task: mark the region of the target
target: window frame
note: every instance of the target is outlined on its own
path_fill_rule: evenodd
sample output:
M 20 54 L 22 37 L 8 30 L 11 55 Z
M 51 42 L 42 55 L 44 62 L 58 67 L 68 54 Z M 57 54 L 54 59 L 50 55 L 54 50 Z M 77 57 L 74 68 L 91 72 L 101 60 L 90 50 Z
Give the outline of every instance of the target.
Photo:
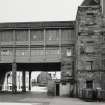
M 13 52 L 12 48 L 1 48 L 0 51 L 0 56 L 13 56 Z M 4 50 L 6 51 L 3 51 Z M 3 53 L 4 53 L 4 54 L 3 55 Z
M 74 31 L 70 29 L 62 29 L 61 32 L 61 40 L 64 41 L 68 41 L 73 40 L 74 36 Z M 66 31 L 66 35 L 65 33 Z
M 44 31 L 42 30 L 30 30 L 30 41 L 33 42 L 40 42 L 44 41 Z M 34 40 L 34 38 L 32 37 L 36 36 L 36 40 Z M 38 40 L 37 38 L 38 35 Z M 39 34 L 39 32 L 40 32 L 40 33 Z
M 31 56 L 44 56 L 45 52 L 44 54 L 44 48 L 31 48 Z M 37 53 L 33 53 L 36 52 L 37 51 Z
M 93 80 L 86 80 L 86 88 L 89 89 L 93 89 Z M 89 84 L 89 82 L 90 82 L 90 83 Z
M 29 52 L 28 48 L 17 48 L 16 51 L 16 57 L 24 57 L 29 56 Z M 23 54 L 20 53 L 25 53 Z
M 24 30 L 26 29 L 22 30 L 15 30 L 15 38 L 16 42 L 19 42 L 28 41 L 28 30 Z M 23 34 L 24 33 L 26 34 Z
M 13 31 L 11 30 L 3 30 L 5 31 L 0 31 L 0 41 L 3 42 L 9 42 L 13 41 Z M 8 36 L 7 37 L 7 35 L 8 35 Z
M 59 39 L 59 29 L 47 29 L 46 31 L 45 40 L 47 41 L 59 41 L 60 37 Z M 51 40 L 48 39 L 51 37 L 52 37 Z M 54 33 L 53 34 L 53 32 L 54 32 Z M 51 35 L 51 33 L 52 33 L 52 34 Z

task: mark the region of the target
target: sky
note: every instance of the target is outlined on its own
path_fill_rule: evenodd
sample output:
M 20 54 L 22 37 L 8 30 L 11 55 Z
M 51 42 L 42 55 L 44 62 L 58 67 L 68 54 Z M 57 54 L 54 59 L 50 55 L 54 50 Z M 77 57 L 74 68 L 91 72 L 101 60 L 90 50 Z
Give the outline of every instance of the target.
M 44 21 L 68 21 L 75 20 L 76 15 L 78 6 L 82 3 L 83 0 L 0 0 L 0 22 L 27 22 Z

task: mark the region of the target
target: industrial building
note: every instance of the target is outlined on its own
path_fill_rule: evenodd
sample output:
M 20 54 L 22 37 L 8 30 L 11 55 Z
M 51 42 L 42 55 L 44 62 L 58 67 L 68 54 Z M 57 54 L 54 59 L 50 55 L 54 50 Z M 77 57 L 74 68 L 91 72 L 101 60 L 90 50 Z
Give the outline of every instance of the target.
M 103 0 L 84 0 L 82 4 L 78 7 L 76 19 L 75 21 L 68 21 L 38 22 L 4 23 L 0 23 L 0 85 L 1 83 L 0 88 L 2 91 L 2 87 L 4 79 L 5 73 L 9 71 L 12 71 L 12 91 L 16 93 L 16 71 L 22 71 L 22 86 L 23 84 L 22 90 L 24 91 L 26 90 L 25 83 L 25 72 L 28 71 L 29 73 L 29 83 L 30 85 L 31 72 L 34 71 L 61 71 L 61 79 L 59 83 L 60 87 L 60 91 L 62 91 L 62 94 L 72 96 L 77 96 L 81 97 L 82 94 L 84 89 L 92 89 L 96 90 L 105 91 L 105 55 L 105 39 L 104 41 L 105 33 L 105 5 L 104 7 L 105 1 Z M 29 86 L 29 91 L 31 88 L 31 86 Z
M 0 24 L 0 45 L 1 51 L 0 49 L 1 54 L 0 57 L 1 79 L 1 89 L 2 87 L 5 73 L 12 70 L 12 91 L 15 92 L 16 90 L 16 71 L 22 71 L 23 73 L 23 91 L 25 91 L 25 71 L 28 71 L 29 73 L 29 79 L 32 71 L 63 71 L 62 74 L 63 76 L 64 74 L 62 81 L 68 81 L 73 79 L 72 76 L 73 59 L 74 54 L 75 40 L 75 34 L 74 27 L 75 22 L 71 21 L 66 21 L 68 22 L 36 22 L 28 23 L 30 22 L 24 23 L 4 23 Z M 29 85 L 29 91 L 31 87 Z M 66 69 L 66 73 L 65 71 Z

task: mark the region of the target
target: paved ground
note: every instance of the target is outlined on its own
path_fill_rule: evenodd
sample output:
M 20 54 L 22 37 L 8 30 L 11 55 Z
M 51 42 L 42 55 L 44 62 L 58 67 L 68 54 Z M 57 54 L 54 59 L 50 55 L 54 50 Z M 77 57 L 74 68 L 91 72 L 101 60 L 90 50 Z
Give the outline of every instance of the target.
M 31 88 L 31 92 L 47 92 L 47 87 L 44 87 L 34 86 Z
M 86 102 L 77 98 L 72 98 L 56 97 L 51 97 L 51 96 L 49 97 L 45 94 L 47 93 L 42 93 L 44 94 L 40 93 L 29 92 L 25 93 L 21 94 L 22 93 L 15 94 L 7 93 L 9 94 L 5 93 L 0 93 L 0 105 L 105 105 L 105 102 Z

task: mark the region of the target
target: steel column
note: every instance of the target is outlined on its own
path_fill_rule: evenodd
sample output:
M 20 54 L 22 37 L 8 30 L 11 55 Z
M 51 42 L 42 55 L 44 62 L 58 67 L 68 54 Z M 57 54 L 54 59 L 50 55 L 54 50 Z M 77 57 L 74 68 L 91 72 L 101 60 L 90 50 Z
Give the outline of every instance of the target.
M 13 57 L 12 70 L 12 92 L 15 93 L 16 93 L 17 89 L 16 80 L 16 73 L 17 69 L 16 60 L 16 42 L 15 29 L 13 32 L 13 42 L 14 40 L 13 49 Z
M 46 61 L 46 30 L 44 29 L 43 33 L 44 31 L 44 61 Z
M 26 92 L 26 84 L 25 75 L 26 77 L 25 71 L 22 71 L 22 83 L 23 87 L 22 85 L 22 91 L 25 92 Z
M 29 71 L 29 92 L 31 89 L 31 71 Z
M 13 62 L 12 65 L 12 92 L 15 93 L 16 93 L 17 89 L 16 80 L 16 68 L 17 70 L 16 62 Z

